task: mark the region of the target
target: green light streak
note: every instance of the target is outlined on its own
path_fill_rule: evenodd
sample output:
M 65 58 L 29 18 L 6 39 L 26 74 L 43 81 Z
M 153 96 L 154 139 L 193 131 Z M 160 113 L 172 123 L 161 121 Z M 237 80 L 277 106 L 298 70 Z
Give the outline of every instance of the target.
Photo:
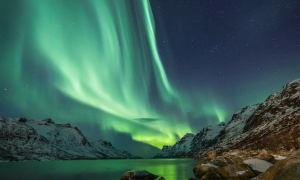
M 160 78 L 162 79 L 164 87 L 165 87 L 169 94 L 174 94 L 173 90 L 168 80 L 162 64 L 159 56 L 156 44 L 155 32 L 154 28 L 153 17 L 152 13 L 151 8 L 149 5 L 149 3 L 147 0 L 143 0 L 143 5 L 145 12 L 145 17 L 147 33 L 150 47 L 155 61 L 155 63 L 159 71 Z
M 23 12 L 29 12 L 27 17 L 21 15 L 12 22 L 17 32 L 11 36 L 1 37 L 1 40 L 18 42 L 14 44 L 10 44 L 1 49 L 4 58 L 0 63 L 0 70 L 5 74 L 11 74 L 11 78 L 2 77 L 1 82 L 10 86 L 11 100 L 17 110 L 33 118 L 40 118 L 51 117 L 58 123 L 90 122 L 92 123 L 99 122 L 99 127 L 105 132 L 110 130 L 130 134 L 133 140 L 143 142 L 159 148 L 165 145 L 173 145 L 181 137 L 187 133 L 192 132 L 196 133 L 201 128 L 189 126 L 188 108 L 199 121 L 203 116 L 216 117 L 221 121 L 225 120 L 226 115 L 216 104 L 207 104 L 202 106 L 200 101 L 192 103 L 191 99 L 198 99 L 194 97 L 186 97 L 190 94 L 183 90 L 176 89 L 171 86 L 159 55 L 156 43 L 154 21 L 150 5 L 147 0 L 135 1 L 132 7 L 126 0 L 106 0 L 82 1 L 76 2 L 69 0 L 38 1 L 30 0 L 25 3 L 19 2 Z M 160 118 L 160 121 L 145 123 L 135 121 L 136 118 Z M 157 95 L 150 95 L 153 90 Z M 155 97 L 156 104 L 151 103 Z M 20 24 L 25 26 L 18 28 Z M 14 68 L 13 73 L 10 67 Z M 10 25 L 10 22 L 4 25 Z

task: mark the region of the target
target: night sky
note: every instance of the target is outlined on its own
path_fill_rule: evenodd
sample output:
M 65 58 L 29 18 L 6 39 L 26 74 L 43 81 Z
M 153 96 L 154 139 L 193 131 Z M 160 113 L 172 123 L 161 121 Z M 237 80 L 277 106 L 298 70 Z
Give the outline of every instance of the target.
M 281 1 L 257 0 L 214 0 L 210 1 L 188 0 L 77 0 L 51 1 L 23 0 L 0 0 L 0 115 L 11 117 L 26 117 L 30 119 L 40 119 L 51 118 L 57 123 L 70 123 L 82 130 L 83 134 L 91 138 L 100 138 L 111 142 L 114 146 L 144 157 L 154 156 L 163 145 L 172 145 L 186 133 L 197 133 L 205 126 L 230 120 L 233 113 L 248 105 L 262 102 L 270 95 L 292 80 L 300 78 L 300 1 L 290 0 Z

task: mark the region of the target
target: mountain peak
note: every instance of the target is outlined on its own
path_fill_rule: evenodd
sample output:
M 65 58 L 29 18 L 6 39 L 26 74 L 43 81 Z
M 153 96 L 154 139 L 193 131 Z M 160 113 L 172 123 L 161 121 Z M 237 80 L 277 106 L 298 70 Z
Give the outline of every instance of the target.
M 191 133 L 186 133 L 181 139 L 190 137 L 194 137 L 195 135 Z

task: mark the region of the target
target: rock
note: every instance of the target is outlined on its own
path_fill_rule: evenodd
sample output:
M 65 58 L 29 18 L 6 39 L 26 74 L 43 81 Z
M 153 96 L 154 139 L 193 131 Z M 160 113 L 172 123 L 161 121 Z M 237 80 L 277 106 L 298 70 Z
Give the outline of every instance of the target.
M 257 153 L 252 153 L 250 152 L 245 155 L 246 158 L 253 157 L 257 155 Z
M 54 121 L 52 119 L 48 118 L 43 121 L 46 121 L 48 123 L 54 123 Z
M 240 153 L 236 153 L 235 156 L 237 158 L 243 155 L 243 154 L 239 152 Z
M 263 155 L 259 158 L 261 159 L 269 162 L 273 164 L 277 163 L 276 162 L 275 158 L 273 157 L 275 156 L 269 155 Z
M 218 174 L 214 171 L 213 171 L 211 172 L 210 172 L 204 175 L 201 179 L 202 180 L 223 180 L 223 178 Z
M 268 155 L 268 153 L 264 148 L 258 155 L 259 159 L 262 155 Z
M 300 150 L 296 150 L 291 156 L 279 161 L 268 169 L 263 173 L 258 176 L 257 179 L 262 180 L 270 179 L 275 180 L 299 180 L 300 178 Z
M 244 164 L 243 159 L 239 158 L 241 157 L 237 157 L 235 158 L 231 158 L 231 160 L 233 163 L 234 164 Z
M 121 180 L 153 180 L 157 178 L 157 176 L 152 174 L 152 173 L 149 172 L 144 170 L 130 170 L 132 171 L 127 171 L 129 172 L 124 173 L 120 179 Z
M 205 174 L 209 172 L 214 171 L 217 169 L 213 167 L 208 165 L 209 164 L 202 164 L 197 166 L 193 169 L 194 174 L 199 177 L 201 177 L 205 175 Z
M 230 158 L 231 157 L 229 153 L 227 152 L 225 152 L 221 155 L 224 157 Z
M 215 159 L 217 154 L 216 155 L 216 151 L 211 151 L 207 153 L 209 159 Z
M 158 180 L 165 180 L 164 177 L 160 177 L 160 179 Z
M 196 163 L 195 168 L 200 165 L 202 164 L 206 164 L 209 160 L 203 158 L 203 159 L 200 160 Z
M 72 127 L 70 123 L 66 123 L 68 124 L 61 124 L 60 126 L 67 128 L 71 128 Z
M 229 164 L 234 164 L 230 158 L 225 157 L 221 157 L 219 158 L 215 158 L 217 159 L 210 160 L 206 163 L 211 164 L 212 164 L 219 167 L 227 166 Z
M 244 160 L 244 163 L 248 165 L 253 170 L 257 173 L 255 174 L 261 174 L 258 172 L 265 172 L 269 167 L 273 166 L 273 164 L 267 161 L 260 159 L 253 158 L 251 159 Z
M 209 156 L 216 156 L 216 151 L 211 151 L 206 154 Z
M 25 122 L 23 123 L 27 122 L 27 119 L 25 117 L 21 117 L 21 119 L 20 117 L 18 121 L 21 122 Z
M 230 165 L 232 164 L 225 166 L 218 169 L 217 172 L 220 175 L 226 180 L 231 179 L 245 180 L 248 179 L 255 177 L 256 175 L 247 165 L 243 164 L 239 165 L 240 164 Z

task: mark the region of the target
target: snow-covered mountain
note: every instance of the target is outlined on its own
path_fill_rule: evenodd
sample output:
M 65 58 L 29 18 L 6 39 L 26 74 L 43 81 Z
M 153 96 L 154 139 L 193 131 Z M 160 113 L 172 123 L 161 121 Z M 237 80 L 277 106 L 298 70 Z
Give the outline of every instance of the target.
M 179 141 L 177 142 L 172 146 L 164 146 L 161 151 L 161 152 L 157 154 L 154 158 L 169 158 L 186 157 L 206 147 L 219 133 L 225 126 L 224 122 L 221 123 L 216 125 L 211 125 L 207 127 L 202 129 L 196 136 L 192 134 L 188 133 Z
M 164 146 L 162 150 L 155 158 L 168 157 L 180 157 L 193 156 L 195 157 L 204 156 L 208 151 L 215 150 L 219 153 L 234 149 L 267 149 L 279 152 L 283 149 L 289 150 L 294 148 L 296 149 L 300 148 L 300 78 L 287 84 L 279 91 L 269 96 L 263 103 L 245 107 L 233 115 L 231 120 L 227 124 L 223 123 L 209 126 L 201 130 L 193 139 L 190 143 L 190 150 L 191 151 L 177 154 L 178 149 L 173 147 L 181 141 L 181 140 L 173 146 Z
M 48 119 L 36 121 L 32 120 L 27 121 L 25 118 L 14 119 L 0 116 L 0 160 L 12 161 L 35 160 L 64 160 L 87 159 L 99 159 L 122 158 L 140 158 L 133 155 L 126 151 L 122 151 L 112 146 L 112 144 L 108 142 L 100 140 L 88 140 L 77 127 L 73 127 L 69 124 L 55 124 L 52 119 Z
M 209 146 L 211 145 L 211 143 L 216 136 L 224 129 L 226 123 L 222 122 L 216 125 L 210 125 L 207 127 L 202 129 L 194 138 L 191 144 L 191 151 L 188 153 L 191 154 L 200 150 L 204 149 Z
M 294 148 L 298 149 L 300 146 L 300 78 L 287 84 L 279 91 L 269 96 L 263 103 L 249 106 L 234 114 L 230 122 L 226 126 L 208 147 L 193 155 L 200 156 L 213 149 L 220 153 L 232 149 L 263 149 L 263 148 L 279 152 L 284 149 L 289 150 Z
M 185 157 L 190 151 L 191 143 L 195 135 L 190 133 L 187 133 L 177 142 L 172 146 L 163 146 L 163 147 L 160 153 L 159 153 L 153 158 L 170 158 Z
M 247 121 L 257 109 L 259 106 L 259 104 L 254 104 L 256 105 L 248 106 L 235 113 L 232 117 L 232 118 L 227 124 L 224 129 L 220 131 L 220 132 L 214 139 L 212 143 L 213 144 L 217 144 L 223 142 L 225 142 L 234 137 L 242 133 Z

